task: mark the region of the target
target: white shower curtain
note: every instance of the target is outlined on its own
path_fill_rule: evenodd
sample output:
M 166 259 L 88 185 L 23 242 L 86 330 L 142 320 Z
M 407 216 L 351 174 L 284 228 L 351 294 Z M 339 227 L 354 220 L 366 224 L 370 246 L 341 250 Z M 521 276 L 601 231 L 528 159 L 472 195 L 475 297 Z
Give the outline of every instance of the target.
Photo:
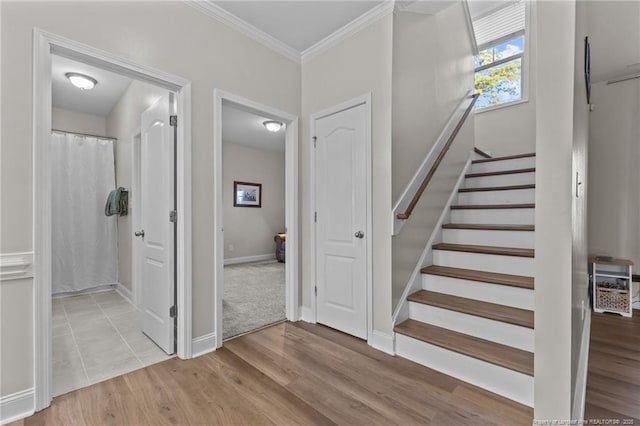
M 52 166 L 52 220 L 53 294 L 80 291 L 104 285 L 116 284 L 118 280 L 117 245 L 117 216 L 105 217 L 105 204 L 109 192 L 115 188 L 114 146 L 112 140 L 103 139 L 58 132 L 52 132 L 51 162 Z

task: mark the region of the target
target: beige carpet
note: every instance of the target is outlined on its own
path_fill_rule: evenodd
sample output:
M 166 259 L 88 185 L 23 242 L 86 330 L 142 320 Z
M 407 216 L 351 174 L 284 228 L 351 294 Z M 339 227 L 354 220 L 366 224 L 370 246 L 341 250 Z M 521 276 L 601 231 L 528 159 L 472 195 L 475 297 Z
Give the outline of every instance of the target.
M 249 263 L 225 266 L 224 271 L 223 324 L 223 339 L 227 339 L 285 319 L 285 265 L 276 261 Z

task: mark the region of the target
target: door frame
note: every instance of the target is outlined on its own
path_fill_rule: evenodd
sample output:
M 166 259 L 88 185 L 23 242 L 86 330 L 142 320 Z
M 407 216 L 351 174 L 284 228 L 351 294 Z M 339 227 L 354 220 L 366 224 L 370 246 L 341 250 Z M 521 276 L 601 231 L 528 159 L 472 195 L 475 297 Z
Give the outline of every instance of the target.
M 191 81 L 135 62 L 128 59 L 34 27 L 33 34 L 33 203 L 34 227 L 33 231 L 34 257 L 34 375 L 35 409 L 38 411 L 49 406 L 52 398 L 52 339 L 51 332 L 52 308 L 51 297 L 52 293 L 51 198 L 51 186 L 50 182 L 51 168 L 49 150 L 52 111 L 51 74 L 52 55 L 55 54 L 103 68 L 174 91 L 177 97 L 177 112 L 181 121 L 178 127 L 178 144 L 176 177 L 178 186 L 177 203 L 178 214 L 176 250 L 178 323 L 177 356 L 183 359 L 191 358 L 192 326 L 192 266 L 191 257 L 192 241 L 191 204 Z
M 313 138 L 315 134 L 316 121 L 323 118 L 365 104 L 366 150 L 365 160 L 366 166 L 366 236 L 365 240 L 366 248 L 366 255 L 367 333 L 367 341 L 368 345 L 373 345 L 373 278 L 372 243 L 372 163 L 371 94 L 370 92 L 360 96 L 330 107 L 310 115 L 309 127 L 310 131 L 309 136 L 310 147 L 309 152 L 310 186 L 309 190 L 310 202 L 309 221 L 310 249 L 310 269 L 311 277 L 308 290 L 311 300 L 311 322 L 317 323 L 317 298 L 314 288 L 317 282 L 316 239 L 315 213 L 317 209 L 316 198 L 316 171 L 315 162 L 316 158 Z
M 224 277 L 223 193 L 222 180 L 222 107 L 223 101 L 227 101 L 259 114 L 263 113 L 281 121 L 286 124 L 285 139 L 285 224 L 287 236 L 285 271 L 285 280 L 286 318 L 291 321 L 297 321 L 299 317 L 299 295 L 298 272 L 299 268 L 298 197 L 298 120 L 297 116 L 216 88 L 213 93 L 214 109 L 213 125 L 214 135 L 213 145 L 214 182 L 214 301 L 215 310 L 214 323 L 216 348 L 220 348 L 223 344 L 223 293 Z
M 131 163 L 132 167 L 131 172 L 131 188 L 129 200 L 129 206 L 131 210 L 131 224 L 132 230 L 141 229 L 141 217 L 140 212 L 141 196 L 140 192 L 141 180 L 141 128 L 137 128 L 131 138 Z M 132 268 L 131 267 L 132 277 L 132 292 L 134 305 L 140 307 L 142 299 L 142 268 L 138 265 L 141 258 L 140 240 L 131 236 Z

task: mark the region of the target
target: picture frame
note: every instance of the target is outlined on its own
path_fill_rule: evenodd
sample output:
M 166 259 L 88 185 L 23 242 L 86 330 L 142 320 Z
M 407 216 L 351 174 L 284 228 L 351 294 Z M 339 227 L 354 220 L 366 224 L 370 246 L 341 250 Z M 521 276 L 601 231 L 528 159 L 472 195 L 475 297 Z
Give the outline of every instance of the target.
M 233 192 L 234 200 L 234 207 L 244 207 L 261 208 L 262 202 L 262 184 L 257 183 L 234 181 L 234 188 Z

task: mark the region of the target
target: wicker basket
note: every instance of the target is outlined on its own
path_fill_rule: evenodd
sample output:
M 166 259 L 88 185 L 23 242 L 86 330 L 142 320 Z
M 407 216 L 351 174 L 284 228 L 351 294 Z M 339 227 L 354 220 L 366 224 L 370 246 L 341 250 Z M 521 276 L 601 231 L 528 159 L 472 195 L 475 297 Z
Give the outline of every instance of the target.
M 597 287 L 596 292 L 596 308 L 598 309 L 611 310 L 621 312 L 629 312 L 629 307 L 630 299 L 628 290 L 624 290 L 608 288 Z

